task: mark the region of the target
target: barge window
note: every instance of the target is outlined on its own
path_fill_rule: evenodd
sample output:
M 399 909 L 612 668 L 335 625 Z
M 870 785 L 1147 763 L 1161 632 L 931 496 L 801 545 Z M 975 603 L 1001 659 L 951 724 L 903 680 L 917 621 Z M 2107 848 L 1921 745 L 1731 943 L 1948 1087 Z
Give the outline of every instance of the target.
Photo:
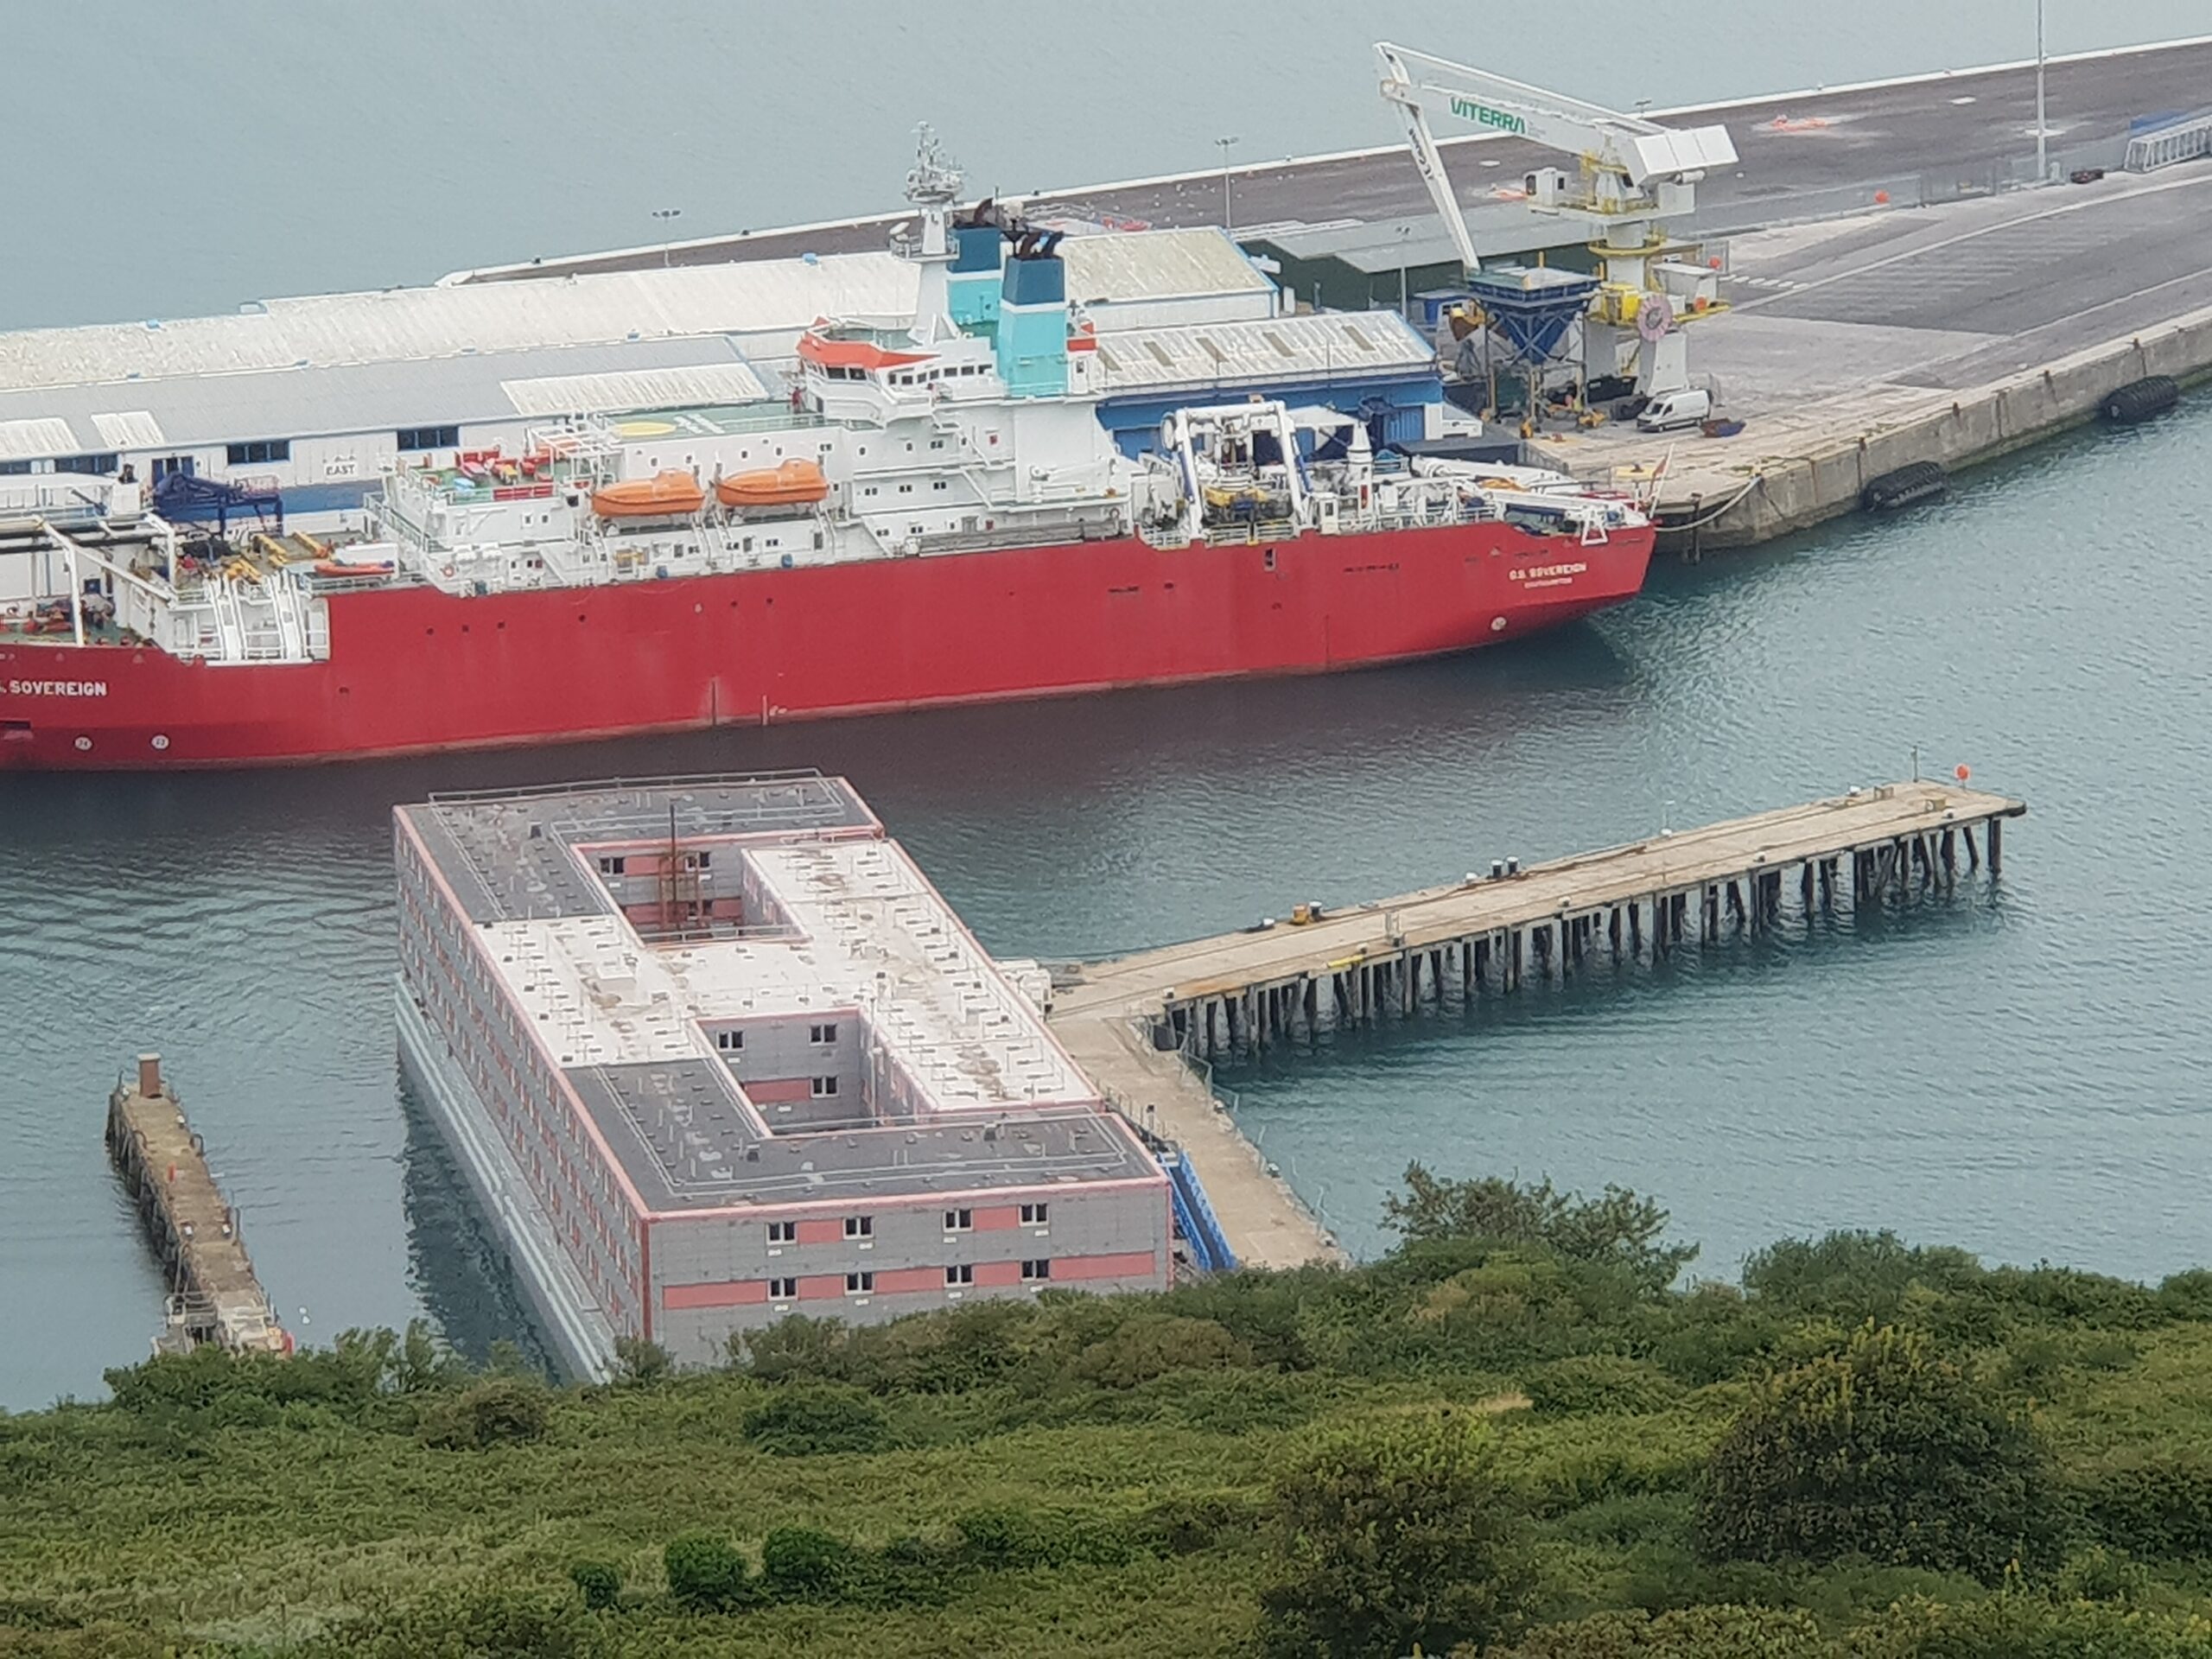
M 810 1081 L 811 1097 L 823 1098 L 836 1096 L 839 1092 L 839 1079 L 835 1076 L 813 1077 Z
M 874 1274 L 871 1270 L 849 1273 L 846 1276 L 846 1291 L 848 1294 L 870 1294 L 874 1289 Z
M 227 465 L 238 466 L 289 461 L 291 440 L 283 439 L 230 443 L 226 448 Z
M 1020 1264 L 1021 1277 L 1024 1281 L 1033 1282 L 1049 1280 L 1051 1276 L 1051 1262 L 1049 1259 L 1024 1260 Z
M 0 461 L 0 476 L 27 475 L 32 472 L 32 463 L 27 460 Z
M 849 1239 L 873 1236 L 873 1217 L 862 1215 L 844 1217 L 843 1225 L 844 1236 Z
M 54 468 L 58 472 L 77 474 L 112 474 L 119 471 L 119 456 L 116 452 L 80 455 L 57 460 Z
M 945 1267 L 945 1284 L 950 1287 L 971 1285 L 973 1281 L 973 1268 L 971 1264 L 957 1264 Z
M 399 429 L 396 435 L 396 447 L 402 454 L 459 448 L 459 429 L 457 425 L 444 425 Z
M 794 1277 L 771 1278 L 769 1284 L 771 1300 L 782 1300 L 796 1298 L 798 1292 L 798 1280 Z
M 769 1222 L 766 1225 L 766 1242 L 771 1244 L 797 1243 L 796 1221 Z
M 1044 1202 L 1020 1205 L 1019 1214 L 1020 1224 L 1025 1225 L 1045 1225 L 1048 1219 L 1049 1205 Z
M 717 1047 L 723 1051 L 741 1051 L 744 1046 L 744 1033 L 741 1030 L 729 1029 L 715 1033 Z

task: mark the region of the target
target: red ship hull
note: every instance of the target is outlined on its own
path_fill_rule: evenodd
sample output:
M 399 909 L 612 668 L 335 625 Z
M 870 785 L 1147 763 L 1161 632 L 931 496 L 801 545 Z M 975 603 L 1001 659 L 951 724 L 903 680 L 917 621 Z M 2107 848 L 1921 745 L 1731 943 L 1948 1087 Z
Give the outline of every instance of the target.
M 333 595 L 327 661 L 212 666 L 143 647 L 0 641 L 0 768 L 152 770 L 304 763 L 440 750 L 510 746 L 1255 675 L 1330 671 L 1461 651 L 1552 626 L 1633 596 L 1643 584 L 1655 531 L 1641 525 L 1593 544 L 1489 523 L 1263 544 L 1158 550 L 1137 538 L 464 597 L 408 585 Z

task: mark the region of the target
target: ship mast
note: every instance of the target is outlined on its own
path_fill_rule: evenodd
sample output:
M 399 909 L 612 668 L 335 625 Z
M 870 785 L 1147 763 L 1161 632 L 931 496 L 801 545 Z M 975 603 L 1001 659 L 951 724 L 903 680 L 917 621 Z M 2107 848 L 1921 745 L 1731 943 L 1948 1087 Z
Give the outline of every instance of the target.
M 950 212 L 960 192 L 963 175 L 941 147 L 931 126 L 925 122 L 918 127 L 918 156 L 906 178 L 906 196 L 918 211 L 920 221 L 919 242 L 906 241 L 899 250 L 921 264 L 921 286 L 916 314 L 917 328 L 927 329 L 948 315 L 945 273 L 953 256 L 948 229 Z

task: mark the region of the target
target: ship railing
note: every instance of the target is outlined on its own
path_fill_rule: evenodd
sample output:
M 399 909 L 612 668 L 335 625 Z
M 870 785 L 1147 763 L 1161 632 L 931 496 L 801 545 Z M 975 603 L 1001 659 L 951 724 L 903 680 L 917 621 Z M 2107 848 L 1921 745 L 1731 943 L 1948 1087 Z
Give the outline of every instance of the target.
M 1205 539 L 1208 546 L 1249 545 L 1294 538 L 1300 532 L 1300 527 L 1293 518 L 1280 516 L 1247 520 L 1234 524 L 1206 524 L 1204 529 Z
M 1059 544 L 1115 539 L 1127 533 L 1124 521 L 1118 509 L 1087 514 L 1077 512 L 1052 522 L 1027 521 L 988 529 L 932 531 L 908 539 L 921 553 L 931 553 Z
M 647 775 L 556 784 L 537 784 L 468 790 L 432 791 L 428 798 L 433 804 L 493 804 L 558 796 L 601 796 L 640 791 L 680 791 L 684 790 L 826 783 L 825 775 L 817 768 L 792 768 L 742 772 Z
M 308 571 L 296 572 L 297 582 L 308 592 L 318 596 L 324 596 L 372 590 L 416 582 L 420 579 L 414 571 L 397 568 L 390 571 L 368 571 L 359 575 L 327 575 Z

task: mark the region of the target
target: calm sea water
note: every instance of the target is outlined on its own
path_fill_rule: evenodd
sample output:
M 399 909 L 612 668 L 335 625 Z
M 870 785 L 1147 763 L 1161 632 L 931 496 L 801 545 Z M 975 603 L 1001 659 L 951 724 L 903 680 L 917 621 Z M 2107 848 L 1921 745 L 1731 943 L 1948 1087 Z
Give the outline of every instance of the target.
M 1408 1160 L 1653 1192 L 1719 1272 L 1776 1235 L 1850 1224 L 2145 1275 L 2212 1258 L 2200 1196 L 2212 1135 L 2201 1087 L 2212 976 L 2198 927 L 2211 902 L 2212 715 L 2212 413 L 2201 407 L 2139 433 L 2082 435 L 1981 475 L 1936 510 L 1660 573 L 1637 604 L 1543 640 L 1402 671 L 512 755 L 252 777 L 0 780 L 0 1406 L 99 1392 L 101 1368 L 143 1357 L 162 1292 L 99 1142 L 106 1090 L 142 1046 L 164 1052 L 283 1313 L 312 1338 L 429 1312 L 470 1346 L 520 1328 L 441 1156 L 396 1084 L 388 810 L 437 788 L 722 767 L 815 766 L 850 774 L 994 950 L 1077 957 L 1239 925 L 1306 897 L 1348 901 L 1437 880 L 1508 852 L 1535 859 L 1902 774 L 1911 753 L 2030 799 L 1999 893 L 1859 931 L 1847 926 L 1395 1032 L 1231 1078 L 1243 1122 L 1349 1241 L 1372 1249 L 1380 1197 Z M 1187 10 L 1132 0 L 1096 54 L 1039 38 L 1033 10 L 963 7 L 974 40 L 832 3 L 804 38 L 774 9 L 671 4 L 598 13 L 392 4 L 347 13 L 232 0 L 198 10 L 126 7 L 93 25 L 22 8 L 11 39 L 98 69 L 128 121 L 90 121 L 58 102 L 72 74 L 22 77 L 25 129 L 68 131 L 73 164 L 28 172 L 25 212 L 135 226 L 143 257 L 118 257 L 114 238 L 64 238 L 0 280 L 0 323 L 190 311 L 256 294 L 418 277 L 473 261 L 632 239 L 649 205 L 683 203 L 705 230 L 880 206 L 912 118 L 937 113 L 974 162 L 1021 155 L 1052 182 L 1198 163 L 1217 130 L 1242 130 L 1262 153 L 1379 140 L 1362 54 L 1381 25 L 1433 40 L 1412 6 L 1203 34 Z M 1749 0 L 1720 59 L 1649 29 L 1655 98 L 1689 98 L 2012 55 L 2025 5 L 1974 0 L 1934 21 L 1819 41 Z M 2181 32 L 2196 8 L 2143 3 L 2053 17 L 2059 48 Z M 1481 54 L 1509 72 L 1583 86 L 1590 58 L 1502 42 Z M 834 138 L 802 116 L 840 109 Z
M 8 170 L 10 225 L 29 239 L 0 280 L 0 327 L 188 315 L 276 295 L 425 281 L 459 267 L 663 239 L 664 229 L 697 237 L 896 208 L 917 121 L 934 121 L 977 187 L 1028 191 L 1214 167 L 1225 135 L 1239 162 L 1399 141 L 1374 86 L 1370 42 L 1388 37 L 1620 107 L 1708 100 L 2033 57 L 2036 0 L 1867 0 L 1827 13 L 1801 0 L 1715 0 L 1688 27 L 1662 28 L 1650 0 L 1591 0 L 1523 17 L 1408 0 L 1216 7 L 1150 0 L 1080 8 L 994 0 L 916 9 L 878 0 L 816 0 L 805 6 L 690 0 L 590 7 L 569 0 L 386 0 L 352 6 L 268 0 L 71 6 L 0 3 L 12 128 L 36 156 Z M 2048 0 L 2049 48 L 2056 54 L 2177 37 L 2212 28 L 2202 0 Z
M 1372 1249 L 1380 1198 L 1408 1160 L 1655 1192 L 1722 1273 L 1759 1242 L 1830 1225 L 1885 1225 L 1992 1254 L 2153 1275 L 2212 1257 L 2202 1198 L 2212 1125 L 2202 1084 L 2212 980 L 2200 925 L 2212 906 L 2211 772 L 2202 737 L 2212 721 L 2212 410 L 2201 406 L 2143 431 L 2080 435 L 1979 476 L 1931 512 L 1851 523 L 1755 554 L 1662 569 L 1639 602 L 1551 638 L 1405 670 L 509 755 L 254 777 L 16 779 L 2 785 L 0 1188 L 0 1400 L 20 1406 L 97 1388 L 99 1368 L 142 1355 L 160 1291 L 99 1146 L 103 1096 L 141 1046 L 167 1055 L 279 1306 L 317 1336 L 430 1310 L 473 1344 L 517 1325 L 511 1295 L 484 1269 L 434 1141 L 405 1112 L 394 1077 L 388 808 L 432 789 L 651 772 L 813 765 L 849 774 L 995 951 L 1068 958 L 1237 925 L 1305 897 L 1350 901 L 1446 877 L 1508 851 L 1532 860 L 1904 774 L 1911 755 L 2028 798 L 1999 889 L 1868 927 L 1827 929 L 1395 1031 L 1231 1077 L 1243 1121 L 1348 1241 Z

